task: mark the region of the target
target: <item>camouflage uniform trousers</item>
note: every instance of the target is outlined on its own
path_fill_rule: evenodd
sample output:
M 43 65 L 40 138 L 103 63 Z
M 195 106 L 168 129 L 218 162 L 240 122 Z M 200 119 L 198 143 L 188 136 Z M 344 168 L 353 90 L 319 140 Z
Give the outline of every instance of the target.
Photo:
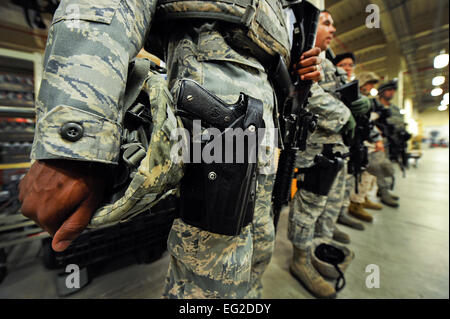
M 392 184 L 392 180 L 395 174 L 395 170 L 392 163 L 388 159 L 385 152 L 377 151 L 379 152 L 374 152 L 369 154 L 369 164 L 367 168 L 367 172 L 373 175 L 377 178 L 377 184 L 379 189 L 386 189 L 390 188 Z
M 163 298 L 261 298 L 262 288 L 261 278 L 271 259 L 274 247 L 275 234 L 271 209 L 271 196 L 274 179 L 274 175 L 268 175 L 258 174 L 257 195 L 253 222 L 245 227 L 239 236 L 230 236 L 215 234 L 184 223 L 181 219 L 175 219 L 168 240 L 168 249 L 171 255 Z
M 377 178 L 373 175 L 366 171 L 364 171 L 361 175 L 361 179 L 359 183 L 358 184 L 358 193 L 357 193 L 353 190 L 350 195 L 350 201 L 356 203 L 364 203 L 368 193 L 372 188 L 372 187 L 376 182 Z
M 348 214 L 348 208 L 349 208 L 352 195 L 354 195 L 355 184 L 355 180 L 354 175 L 350 174 L 347 173 L 345 179 L 345 188 L 340 210 L 339 215 L 341 216 L 345 216 L 349 217 Z
M 344 203 L 345 199 L 347 176 L 347 162 L 345 162 L 344 168 L 340 170 L 328 195 L 327 202 L 323 213 L 321 214 L 316 223 L 314 236 L 316 237 L 332 239 L 337 220 L 341 211 L 341 208 L 347 203 Z M 348 206 L 349 204 L 349 196 L 348 198 Z
M 345 190 L 347 168 L 344 164 L 344 168 L 339 171 L 328 195 L 329 196 L 318 195 L 302 189 L 300 183 L 300 188 L 294 197 L 290 209 L 288 227 L 288 238 L 294 246 L 302 250 L 307 250 L 312 244 L 312 240 L 316 237 L 321 237 L 332 238 L 335 225 L 340 211 Z

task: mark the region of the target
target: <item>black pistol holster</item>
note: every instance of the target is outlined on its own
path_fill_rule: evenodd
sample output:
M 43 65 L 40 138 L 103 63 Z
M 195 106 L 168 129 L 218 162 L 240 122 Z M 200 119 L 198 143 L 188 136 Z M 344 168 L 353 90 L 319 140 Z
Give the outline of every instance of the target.
M 239 235 L 243 227 L 247 225 L 252 221 L 256 195 L 256 176 L 258 143 L 258 128 L 263 128 L 263 102 L 241 93 L 237 103 L 229 105 L 192 80 L 181 80 L 177 103 L 177 114 L 180 115 L 186 128 L 190 131 L 190 149 L 194 151 L 210 151 L 213 143 L 220 143 L 222 155 L 207 163 L 202 155 L 200 160 L 194 161 L 194 153 L 189 154 L 191 162 L 186 165 L 185 173 L 180 186 L 180 202 L 179 213 L 183 221 L 191 225 L 213 233 L 232 236 Z M 201 120 L 201 136 L 195 136 L 195 120 Z M 220 133 L 215 135 L 213 140 L 206 132 L 211 128 L 219 129 Z M 215 148 L 213 154 L 219 149 Z
M 300 172 L 304 174 L 303 180 L 300 187 L 315 194 L 326 196 L 330 191 L 339 171 L 343 168 L 344 162 L 340 153 L 333 153 L 332 150 L 333 144 L 325 144 L 322 153 L 316 155 L 314 160 L 315 164 L 311 167 L 305 169 L 301 169 Z

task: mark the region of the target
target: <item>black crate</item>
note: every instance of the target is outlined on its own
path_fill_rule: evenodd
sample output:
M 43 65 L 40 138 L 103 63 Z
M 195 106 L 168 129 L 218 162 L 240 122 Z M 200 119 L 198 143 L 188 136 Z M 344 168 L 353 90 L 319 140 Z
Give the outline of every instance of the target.
M 166 244 L 169 232 L 173 221 L 176 216 L 176 197 L 169 197 L 157 205 L 149 211 L 136 216 L 129 221 L 111 226 L 98 229 L 87 229 L 63 252 L 54 252 L 51 248 L 51 239 L 44 239 L 43 243 L 44 255 L 44 263 L 46 267 L 52 269 L 56 268 L 61 269 L 65 267 L 69 264 L 76 264 L 81 268 L 95 264 L 127 254 L 134 253 L 138 259 L 138 262 L 150 262 L 158 259 L 166 249 Z

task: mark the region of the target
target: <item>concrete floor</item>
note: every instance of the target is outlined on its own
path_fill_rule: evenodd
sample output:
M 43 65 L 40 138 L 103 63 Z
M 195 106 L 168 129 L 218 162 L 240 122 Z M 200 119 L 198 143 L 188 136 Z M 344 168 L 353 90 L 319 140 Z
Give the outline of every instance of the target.
M 365 223 L 366 229 L 360 232 L 343 226 L 339 227 L 351 236 L 350 248 L 355 252 L 356 256 L 346 272 L 347 285 L 337 296 L 342 299 L 351 298 L 449 298 L 449 149 L 426 149 L 417 168 L 409 168 L 406 179 L 398 175 L 395 193 L 401 197 L 399 209 L 385 207 L 382 211 L 371 211 L 374 217 L 373 224 Z M 161 259 L 151 264 L 137 264 L 131 255 L 113 262 L 102 268 L 87 286 L 66 298 L 159 298 L 163 290 L 168 261 L 168 256 L 166 252 Z M 0 286 L 0 298 L 58 298 L 56 287 L 56 272 L 45 269 L 41 261 L 40 243 L 36 241 L 28 244 L 14 247 L 8 259 L 8 275 Z M 264 287 L 263 298 L 312 298 L 296 280 L 289 274 L 288 265 L 292 252 L 292 247 L 286 236 L 287 220 L 287 210 L 281 215 L 274 256 L 263 278 Z M 379 265 L 380 274 L 380 288 L 366 288 L 366 267 L 371 264 Z

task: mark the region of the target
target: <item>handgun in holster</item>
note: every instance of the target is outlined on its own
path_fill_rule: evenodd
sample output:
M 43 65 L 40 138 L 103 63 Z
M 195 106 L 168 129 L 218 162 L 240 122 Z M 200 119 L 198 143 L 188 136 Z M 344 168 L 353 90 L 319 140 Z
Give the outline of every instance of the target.
M 179 214 L 183 221 L 188 224 L 213 233 L 232 236 L 239 235 L 242 229 L 252 221 L 256 195 L 256 177 L 258 142 L 258 129 L 263 128 L 263 102 L 240 92 L 238 102 L 231 104 L 226 103 L 193 80 L 183 79 L 180 84 L 177 102 L 177 113 L 182 119 L 185 126 L 191 133 L 190 150 L 204 151 L 206 147 L 210 148 L 213 142 L 217 143 L 217 139 L 221 139 L 222 159 L 206 162 L 202 156 L 200 163 L 192 163 L 193 154 L 190 154 L 191 160 L 186 166 L 185 174 L 181 182 L 180 189 Z M 200 138 L 193 136 L 194 120 L 201 120 L 201 126 L 203 132 L 209 128 L 215 128 L 220 131 L 220 135 L 211 140 L 210 136 L 202 134 Z M 237 138 L 241 137 L 245 139 L 243 150 L 238 148 L 238 143 L 234 138 L 230 141 L 229 134 L 234 128 L 236 132 L 243 132 Z M 238 152 L 244 152 L 244 157 L 238 158 Z M 228 152 L 233 151 L 232 157 Z
M 301 173 L 303 173 L 303 179 L 301 185 L 302 188 L 314 194 L 327 196 L 339 172 L 344 167 L 344 162 L 342 156 L 339 152 L 333 153 L 333 144 L 325 144 L 322 153 L 318 154 L 314 159 L 314 164 L 312 167 L 301 169 Z

